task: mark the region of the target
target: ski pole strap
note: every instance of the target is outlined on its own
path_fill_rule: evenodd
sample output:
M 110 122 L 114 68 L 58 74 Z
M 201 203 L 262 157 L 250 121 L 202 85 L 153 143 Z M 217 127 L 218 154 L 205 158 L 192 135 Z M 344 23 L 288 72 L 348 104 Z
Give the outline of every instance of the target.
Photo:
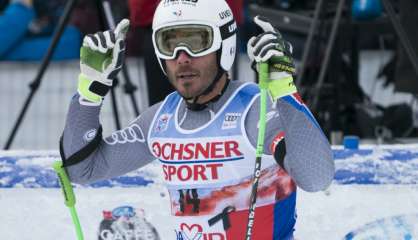
M 93 140 L 88 143 L 87 145 L 77 152 L 72 155 L 68 158 L 65 157 L 63 146 L 63 136 L 61 136 L 60 141 L 60 155 L 63 162 L 63 167 L 67 167 L 73 165 L 74 165 L 82 161 L 88 157 L 97 149 L 102 139 L 102 126 L 100 125 L 95 136 Z
M 254 167 L 253 181 L 251 193 L 249 211 L 247 227 L 246 235 L 245 240 L 251 240 L 252 234 L 252 230 L 254 225 L 255 219 L 255 214 L 257 194 L 257 190 L 260 176 L 261 176 L 261 161 L 264 148 L 264 140 L 266 123 L 267 101 L 268 75 L 268 64 L 264 62 L 260 64 L 259 73 L 260 100 L 260 110 L 258 130 L 259 130 L 258 134 L 256 151 L 255 168 Z
M 74 194 L 73 189 L 64 168 L 63 169 L 62 162 L 58 161 L 53 164 L 53 168 L 57 174 L 60 182 L 61 187 L 64 197 L 65 201 L 65 205 L 68 207 L 73 207 L 75 204 L 76 200 Z

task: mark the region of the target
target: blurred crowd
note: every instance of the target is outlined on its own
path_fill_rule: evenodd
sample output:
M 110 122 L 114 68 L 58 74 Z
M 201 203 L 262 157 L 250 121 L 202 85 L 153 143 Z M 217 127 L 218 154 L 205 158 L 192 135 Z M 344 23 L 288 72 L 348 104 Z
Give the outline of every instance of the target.
M 51 42 L 53 34 L 65 7 L 66 0 L 0 0 L 0 40 L 2 44 L 0 48 L 0 61 L 37 61 L 43 58 Z M 128 17 L 131 21 L 131 25 L 127 43 L 127 56 L 134 56 L 143 57 L 146 71 L 149 100 L 149 104 L 156 103 L 173 90 L 163 74 L 160 70 L 158 62 L 154 54 L 151 37 L 152 33 L 152 21 L 154 12 L 160 0 L 109 0 L 115 22 Z M 69 24 L 65 28 L 52 57 L 53 60 L 66 60 L 79 58 L 79 49 L 83 38 L 86 34 L 98 32 L 108 28 L 102 5 L 104 1 L 98 0 L 77 1 L 75 7 L 71 12 Z M 247 18 L 246 13 L 247 0 L 227 0 L 239 25 L 245 24 Z M 245 51 L 245 44 L 240 44 L 240 50 Z M 246 34 L 241 31 L 240 38 Z
M 61 0 L 48 1 L 36 0 L 0 0 L 0 40 L 2 44 L 0 46 L 0 60 L 12 61 L 31 60 L 38 60 L 42 58 L 48 48 L 54 28 L 62 12 L 65 1 Z M 78 28 L 73 25 L 69 25 L 64 31 L 60 40 L 53 59 L 57 60 L 77 58 L 81 39 L 81 34 Z

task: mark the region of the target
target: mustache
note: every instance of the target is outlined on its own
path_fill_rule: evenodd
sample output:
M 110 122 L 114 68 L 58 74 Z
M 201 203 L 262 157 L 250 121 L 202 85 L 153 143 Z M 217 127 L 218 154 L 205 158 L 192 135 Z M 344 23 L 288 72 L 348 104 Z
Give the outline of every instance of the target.
M 190 72 L 194 74 L 199 75 L 200 73 L 200 71 L 196 69 L 189 66 L 180 66 L 175 72 L 175 76 L 176 76 L 180 73 L 186 72 Z

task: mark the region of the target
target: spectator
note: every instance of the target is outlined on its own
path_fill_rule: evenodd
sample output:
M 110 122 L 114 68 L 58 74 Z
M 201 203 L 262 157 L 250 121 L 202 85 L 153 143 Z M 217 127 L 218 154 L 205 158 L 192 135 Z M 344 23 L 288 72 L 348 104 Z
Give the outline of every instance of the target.
M 79 1 L 74 8 L 71 15 L 70 24 L 76 26 L 83 36 L 84 36 L 90 33 L 94 33 L 102 30 L 100 19 L 100 15 L 97 3 L 91 0 L 85 0 L 83 1 Z
M 8 4 L 0 16 L 0 30 L 2 33 L 0 36 L 0 60 L 15 61 L 25 60 L 29 61 L 42 59 L 46 52 L 51 42 L 51 37 L 54 26 L 58 18 L 59 13 L 50 11 L 53 9 L 45 9 L 49 3 L 50 5 L 57 1 L 38 1 L 37 6 L 33 0 L 15 0 Z M 56 48 L 52 60 L 59 60 L 79 58 L 79 50 L 81 43 L 81 35 L 79 31 L 76 27 L 69 25 L 65 29 Z M 59 9 L 55 5 L 55 10 Z
M 226 0 L 226 1 L 230 7 L 233 13 L 235 20 L 236 21 L 238 25 L 242 25 L 242 24 L 244 20 L 244 0 Z
M 157 59 L 155 55 L 152 43 L 152 21 L 155 10 L 160 0 L 129 0 L 130 18 L 132 24 L 132 28 L 135 33 L 140 39 L 141 43 L 136 42 L 128 45 L 128 49 L 134 46 L 140 46 L 139 51 L 144 58 L 144 62 L 146 74 L 147 85 L 149 105 L 152 105 L 164 99 L 166 95 L 174 90 L 161 70 Z

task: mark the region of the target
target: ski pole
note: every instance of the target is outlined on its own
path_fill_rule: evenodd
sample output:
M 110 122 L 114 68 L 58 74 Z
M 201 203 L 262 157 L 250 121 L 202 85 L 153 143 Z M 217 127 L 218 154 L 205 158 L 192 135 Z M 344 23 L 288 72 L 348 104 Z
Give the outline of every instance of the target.
M 268 63 L 262 62 L 259 69 L 259 74 L 260 102 L 259 125 L 258 136 L 257 141 L 255 166 L 254 170 L 252 187 L 250 201 L 249 213 L 245 240 L 251 240 L 252 234 L 252 229 L 254 225 L 255 213 L 257 195 L 257 191 L 259 180 L 261 173 L 261 160 L 263 152 L 264 146 L 265 127 L 266 123 L 267 95 L 268 73 Z
M 79 240 L 84 240 L 83 235 L 77 212 L 75 208 L 76 199 L 73 190 L 72 186 L 66 173 L 64 168 L 62 166 L 62 161 L 58 161 L 53 164 L 53 168 L 57 174 L 65 200 L 65 205 L 69 208 L 74 225 L 76 230 L 77 238 Z

